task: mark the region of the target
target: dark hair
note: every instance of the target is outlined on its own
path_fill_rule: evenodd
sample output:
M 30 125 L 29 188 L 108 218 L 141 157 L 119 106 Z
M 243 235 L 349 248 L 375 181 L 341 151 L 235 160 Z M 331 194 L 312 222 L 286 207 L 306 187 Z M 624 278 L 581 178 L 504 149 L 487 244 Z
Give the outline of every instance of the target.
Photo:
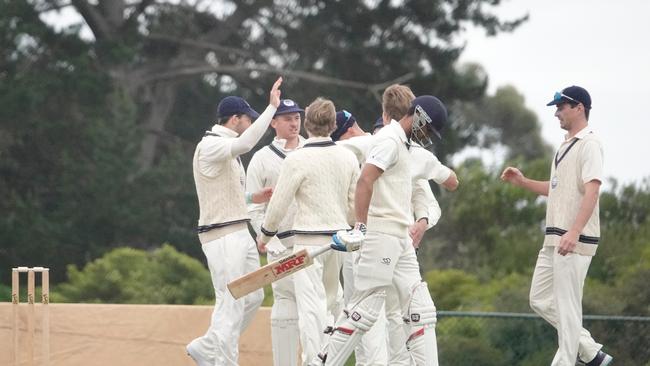
M 585 116 L 585 117 L 588 122 L 589 118 L 590 109 L 586 108 L 583 104 L 583 109 Z M 566 104 L 569 104 L 571 108 L 575 108 L 579 103 L 568 101 L 567 100 Z
M 234 116 L 239 117 L 243 115 L 243 114 L 239 113 L 241 114 L 236 114 L 228 116 L 219 117 L 217 121 L 217 124 L 222 125 L 226 124 L 230 119 L 230 118 Z

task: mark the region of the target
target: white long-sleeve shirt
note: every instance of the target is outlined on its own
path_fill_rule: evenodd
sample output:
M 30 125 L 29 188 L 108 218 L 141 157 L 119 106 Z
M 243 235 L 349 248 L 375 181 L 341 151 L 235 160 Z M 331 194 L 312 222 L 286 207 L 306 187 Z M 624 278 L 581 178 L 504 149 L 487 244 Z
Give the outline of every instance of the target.
M 265 187 L 271 187 L 275 188 L 279 177 L 281 167 L 286 157 L 297 149 L 287 149 L 285 146 L 286 140 L 276 138 L 268 145 L 263 147 L 254 154 L 249 163 L 247 171 L 246 188 L 246 192 L 256 192 Z M 282 240 L 292 236 L 291 230 L 296 209 L 295 204 L 292 203 L 289 207 L 279 226 L 277 235 L 283 242 L 285 246 L 289 247 L 293 245 L 290 240 Z M 260 230 L 263 223 L 268 203 L 263 203 L 257 204 L 253 203 L 248 205 L 248 211 L 251 217 L 251 223 L 257 235 L 261 234 Z M 298 149 L 303 146 L 305 139 L 299 135 Z
M 246 208 L 244 195 L 245 173 L 238 156 L 242 153 L 250 151 L 267 129 L 276 110 L 273 106 L 269 105 L 253 124 L 240 136 L 234 131 L 221 125 L 215 125 L 197 145 L 193 160 L 193 172 L 200 210 L 198 225 L 199 238 L 202 243 L 206 243 L 234 231 L 245 227 L 249 218 Z
M 303 147 L 287 156 L 282 165 L 276 187 L 267 208 L 265 219 L 261 229 L 263 242 L 268 242 L 278 231 L 282 220 L 291 202 L 295 199 L 296 209 L 292 230 L 296 235 L 296 244 L 308 244 L 299 241 L 298 236 L 315 235 L 330 235 L 339 230 L 349 229 L 354 222 L 353 214 L 354 194 L 359 173 L 358 162 L 351 152 L 333 143 L 328 136 L 307 139 Z

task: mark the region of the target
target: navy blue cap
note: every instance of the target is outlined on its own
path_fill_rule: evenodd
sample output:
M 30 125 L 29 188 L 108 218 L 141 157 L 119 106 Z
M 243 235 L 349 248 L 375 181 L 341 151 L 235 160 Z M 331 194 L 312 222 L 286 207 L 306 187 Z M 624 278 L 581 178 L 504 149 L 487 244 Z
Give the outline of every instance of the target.
M 257 119 L 259 117 L 259 113 L 254 110 L 245 99 L 235 96 L 228 96 L 221 100 L 217 107 L 217 117 L 221 118 L 241 114 L 245 114 L 253 119 Z
M 561 92 L 556 92 L 552 101 L 546 104 L 549 106 L 556 105 L 562 103 L 581 103 L 587 109 L 591 109 L 591 105 L 592 101 L 590 96 L 586 89 L 574 85 L 563 89 Z
M 441 133 L 447 121 L 447 111 L 445 106 L 439 99 L 434 96 L 428 95 L 422 95 L 424 96 L 419 96 L 413 100 L 411 108 L 415 110 L 416 106 L 420 106 L 426 113 L 431 120 L 427 124 L 428 129 L 439 138 L 441 138 Z
M 281 100 L 279 105 L 274 116 L 274 118 L 279 115 L 293 113 L 304 113 L 304 110 L 300 108 L 298 104 L 292 100 L 290 99 L 284 99 L 282 100 Z
M 373 131 L 375 131 L 384 127 L 384 125 L 383 116 L 379 116 L 376 120 L 373 125 Z
M 349 128 L 353 126 L 356 121 L 355 117 L 351 113 L 346 110 L 341 110 L 336 113 L 336 129 L 332 132 L 330 136 L 333 141 L 338 141 L 342 135 L 346 133 Z

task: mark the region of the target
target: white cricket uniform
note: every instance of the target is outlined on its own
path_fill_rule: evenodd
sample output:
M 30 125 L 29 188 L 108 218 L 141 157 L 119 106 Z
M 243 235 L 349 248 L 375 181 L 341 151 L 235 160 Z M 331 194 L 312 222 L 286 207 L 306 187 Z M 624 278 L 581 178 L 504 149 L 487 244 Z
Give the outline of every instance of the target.
M 324 245 L 331 242 L 331 237 L 336 231 L 349 229 L 353 221 L 352 212 L 355 187 L 359 172 L 358 163 L 351 152 L 334 144 L 329 137 L 309 138 L 303 147 L 289 155 L 282 165 L 276 188 L 267 208 L 265 219 L 261 229 L 263 239 L 266 243 L 277 233 L 281 220 L 289 205 L 294 199 L 297 208 L 292 231 L 295 235 L 293 252 L 316 245 Z M 340 285 L 338 279 L 341 263 L 342 252 L 329 251 L 315 258 L 313 265 L 293 274 L 302 347 L 302 360 L 305 365 L 319 352 L 325 341 L 324 329 L 328 324 L 327 299 L 336 298 Z M 336 286 L 330 282 L 336 281 Z
M 406 345 L 410 347 L 412 361 L 417 365 L 437 365 L 437 347 L 435 339 L 435 307 L 419 273 L 419 267 L 413 246 L 408 234 L 408 227 L 413 221 L 413 214 L 409 206 L 402 204 L 411 200 L 413 173 L 406 135 L 399 123 L 393 121 L 377 134 L 369 151 L 366 163 L 380 168 L 383 172 L 374 185 L 368 215 L 366 240 L 359 251 L 360 255 L 354 271 L 354 291 L 346 306 L 345 314 L 341 316 L 330 338 L 324 354 L 319 355 L 320 360 L 326 359 L 325 365 L 342 365 L 365 333 L 370 330 L 377 319 L 384 301 L 386 291 L 396 290 L 397 296 L 404 319 L 409 321 L 409 338 Z M 318 364 L 318 359 L 314 359 L 314 364 Z
M 250 322 L 261 304 L 264 295 L 261 289 L 237 300 L 232 297 L 226 286 L 230 281 L 259 268 L 259 258 L 256 245 L 248 231 L 247 224 L 249 220 L 244 197 L 245 172 L 238 155 L 251 150 L 267 129 L 276 108 L 269 105 L 259 118 L 240 136 L 235 132 L 221 125 L 215 125 L 198 144 L 194 155 L 193 172 L 200 208 L 198 232 L 203 251 L 206 257 L 214 288 L 216 301 L 209 328 L 204 335 L 195 339 L 188 345 L 188 349 L 201 359 L 216 365 L 237 365 L 239 336 Z
M 407 335 L 397 294 L 392 289 L 386 293 L 385 307 L 374 326 L 363 336 L 355 351 L 356 366 L 375 365 L 392 365 L 407 364 L 411 361 L 406 346 Z M 415 220 L 426 217 L 428 221 L 427 230 L 434 226 L 441 216 L 441 209 L 429 185 L 428 179 L 440 184 L 444 183 L 451 174 L 451 170 L 440 162 L 434 154 L 412 142 L 409 151 L 412 158 L 413 193 L 412 202 L 413 212 Z M 353 152 L 361 164 L 365 162 L 368 151 L 373 145 L 375 135 L 369 134 L 336 142 Z M 359 251 L 345 257 L 343 268 L 344 288 L 346 303 L 354 289 L 354 273 L 356 268 L 353 264 L 358 261 Z
M 428 221 L 427 230 L 436 225 L 441 216 L 441 209 L 429 185 L 429 179 L 440 185 L 451 176 L 452 170 L 441 163 L 433 153 L 412 142 L 409 151 L 411 158 L 411 165 L 414 187 L 413 191 L 412 204 L 415 221 L 426 216 Z M 408 327 L 404 326 L 403 316 L 398 297 L 395 291 L 389 290 L 386 295 L 385 307 L 388 331 L 388 365 L 395 365 L 409 364 L 410 356 L 406 348 L 406 341 L 408 337 Z
M 299 333 L 297 309 L 293 277 L 289 276 L 272 283 L 274 301 L 271 312 L 271 329 L 273 360 L 275 366 L 298 366 Z M 281 166 L 286 156 L 296 150 L 285 148 L 286 140 L 275 138 L 271 143 L 257 151 L 250 160 L 247 171 L 246 191 L 255 193 L 265 187 L 275 187 L 279 176 Z M 295 204 L 291 204 L 279 226 L 277 237 L 288 250 L 292 252 L 294 236 L 291 230 L 295 213 Z M 248 205 L 252 225 L 258 236 L 261 234 L 261 228 L 268 203 L 253 204 Z M 268 263 L 278 259 L 271 252 L 267 252 Z M 298 148 L 304 144 L 304 138 L 299 136 Z
M 557 329 L 559 347 L 552 362 L 552 366 L 574 366 L 577 355 L 582 360 L 591 361 L 603 346 L 593 340 L 589 332 L 582 327 L 582 299 L 584 282 L 592 257 L 596 252 L 600 236 L 599 207 L 597 203 L 584 229 L 580 234 L 578 243 L 574 251 L 562 257 L 557 251 L 561 236 L 572 227 L 579 210 L 584 193 L 584 184 L 594 180 L 602 182 L 603 174 L 603 151 L 601 143 L 588 127 L 575 134 L 574 138 L 564 141 L 559 148 L 552 164 L 547 205 L 545 239 L 543 247 L 539 253 L 531 285 L 529 300 L 532 309 Z

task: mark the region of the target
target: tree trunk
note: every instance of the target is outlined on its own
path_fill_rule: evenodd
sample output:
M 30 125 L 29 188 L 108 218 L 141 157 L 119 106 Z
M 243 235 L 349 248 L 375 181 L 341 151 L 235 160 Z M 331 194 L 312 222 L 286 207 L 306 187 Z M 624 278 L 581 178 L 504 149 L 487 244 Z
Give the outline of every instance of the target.
M 176 99 L 175 86 L 171 83 L 157 83 L 144 86 L 145 92 L 144 98 L 148 105 L 148 110 L 143 114 L 145 119 L 141 125 L 142 130 L 144 134 L 139 155 L 137 159 L 139 166 L 139 173 L 143 173 L 149 170 L 154 164 L 156 153 L 160 138 L 164 133 L 165 124 L 173 108 Z

